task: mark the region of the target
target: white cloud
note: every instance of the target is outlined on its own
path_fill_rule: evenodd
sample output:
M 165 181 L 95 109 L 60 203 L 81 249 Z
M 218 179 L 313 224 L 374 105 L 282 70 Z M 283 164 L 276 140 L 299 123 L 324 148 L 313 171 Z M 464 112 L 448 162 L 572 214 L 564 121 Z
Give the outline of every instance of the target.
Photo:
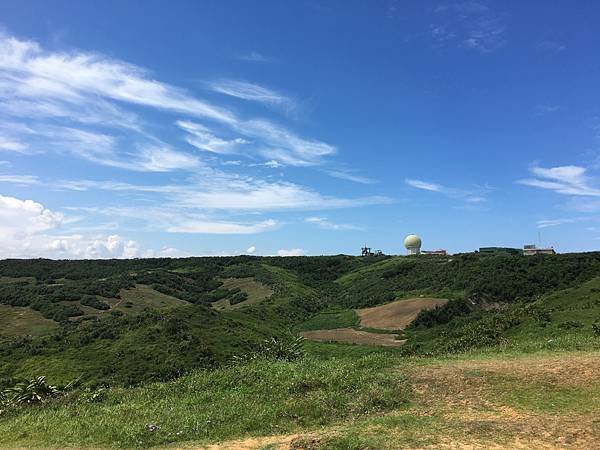
M 38 98 L 65 99 L 78 102 L 83 96 L 93 94 L 124 102 L 132 103 L 204 117 L 226 122 L 235 120 L 229 112 L 189 96 L 186 92 L 164 83 L 151 79 L 148 73 L 139 67 L 97 54 L 80 52 L 68 53 L 52 53 L 44 51 L 37 43 L 0 35 L 0 67 L 3 71 L 3 81 L 8 81 L 18 94 L 25 94 Z
M 535 178 L 522 179 L 517 181 L 517 183 L 534 187 L 550 190 L 560 194 L 578 196 L 600 196 L 600 188 L 595 186 L 595 180 L 588 176 L 586 168 L 578 166 L 568 165 L 570 166 L 559 166 L 550 168 L 534 167 L 530 169 Z
M 293 248 L 295 249 L 288 249 L 290 250 L 282 249 L 281 249 L 277 251 L 277 255 L 282 257 L 297 256 L 302 256 L 306 254 L 306 251 L 302 249 L 298 248 Z
M 36 176 L 26 175 L 0 175 L 0 182 L 15 184 L 20 185 L 34 185 L 41 184 L 39 180 Z
M 415 179 L 405 179 L 406 184 L 417 189 L 439 193 L 448 197 L 451 198 L 462 200 L 468 203 L 482 203 L 487 201 L 485 195 L 492 189 L 486 186 L 469 190 L 470 189 L 461 189 L 444 186 L 439 184 Z
M 251 255 L 256 253 L 256 247 L 254 246 L 249 247 L 246 251 L 246 253 Z
M 265 63 L 274 61 L 274 59 L 266 56 L 258 52 L 254 51 L 251 52 L 243 55 L 238 56 L 238 59 L 245 61 Z
M 538 105 L 535 107 L 535 111 L 536 115 L 543 115 L 555 113 L 559 111 L 561 109 L 559 105 Z
M 167 185 L 137 185 L 126 183 L 87 180 L 56 182 L 52 185 L 57 188 L 81 191 L 91 189 L 153 193 L 164 195 L 169 201 L 169 205 L 187 208 L 201 208 L 207 210 L 251 211 L 318 210 L 336 208 L 347 208 L 371 205 L 393 203 L 391 198 L 379 196 L 344 198 L 322 195 L 308 188 L 288 182 L 268 182 L 263 180 L 233 175 L 209 169 L 193 184 Z
M 125 164 L 118 164 L 119 167 L 126 168 L 132 170 L 137 170 L 153 172 L 165 172 L 175 170 L 190 170 L 200 166 L 200 161 L 196 157 L 180 152 L 175 151 L 169 148 L 153 147 L 140 149 L 137 159 Z
M 250 83 L 244 81 L 228 80 L 221 80 L 209 84 L 210 88 L 214 91 L 222 94 L 249 101 L 253 101 L 264 104 L 268 106 L 272 106 L 284 109 L 285 111 L 289 111 L 295 108 L 295 101 L 288 97 L 280 93 L 256 84 Z
M 186 141 L 193 146 L 201 150 L 207 151 L 219 154 L 230 154 L 238 152 L 240 147 L 250 142 L 241 138 L 237 138 L 229 140 L 222 139 L 214 135 L 209 129 L 202 125 L 189 121 L 177 121 L 176 124 L 188 133 Z
M 360 230 L 361 228 L 354 225 L 348 224 L 340 224 L 334 223 L 324 217 L 305 217 L 305 222 L 318 226 L 320 228 L 330 230 Z
M 494 12 L 485 4 L 474 1 L 464 1 L 440 6 L 434 9 L 435 23 L 430 26 L 430 35 L 438 45 L 458 44 L 458 46 L 483 52 L 491 52 L 504 45 L 506 41 L 505 36 L 506 27 L 503 20 L 503 16 Z
M 3 237 L 3 240 L 14 239 L 18 239 L 32 233 L 48 230 L 60 226 L 65 217 L 60 213 L 56 213 L 46 209 L 40 204 L 31 200 L 22 200 L 12 197 L 4 196 L 0 195 L 0 233 Z
M 126 105 L 138 105 L 164 111 L 181 113 L 217 123 L 239 135 L 230 140 L 218 137 L 207 129 L 189 129 L 188 141 L 199 148 L 218 153 L 229 153 L 231 148 L 250 139 L 254 144 L 252 151 L 257 155 L 289 165 L 304 166 L 322 164 L 323 158 L 337 152 L 335 147 L 321 141 L 303 138 L 282 126 L 260 118 L 244 120 L 229 110 L 198 99 L 186 91 L 154 79 L 148 71 L 128 63 L 97 54 L 82 52 L 61 53 L 44 51 L 37 43 L 0 35 L 0 107 L 8 114 L 30 119 L 59 118 L 70 121 L 70 129 L 78 128 L 72 124 L 108 126 L 127 129 L 138 132 L 136 145 L 122 143 L 127 157 L 134 157 L 131 147 L 148 147 L 148 141 L 154 139 L 145 129 L 137 115 L 123 109 Z M 222 92 L 242 98 L 288 107 L 293 103 L 289 98 L 257 85 L 242 82 L 226 81 L 213 86 Z M 127 168 L 144 167 L 137 164 L 127 164 L 114 157 L 109 160 L 113 165 Z M 94 158 L 95 151 L 89 150 L 78 154 L 100 164 L 103 158 Z M 98 131 L 86 129 L 81 132 L 97 133 Z M 15 149 L 15 143 L 11 139 L 10 147 Z
M 308 140 L 300 137 L 283 127 L 263 119 L 253 119 L 235 124 L 233 128 L 241 134 L 257 141 L 257 145 L 259 146 L 258 153 L 267 159 L 272 159 L 287 165 L 298 166 L 311 166 L 321 164 L 324 157 L 332 155 L 336 153 L 337 149 L 333 146 L 323 142 L 315 140 Z
M 351 172 L 338 170 L 326 170 L 325 172 L 331 176 L 341 179 L 363 184 L 371 184 L 376 183 L 376 180 L 356 174 Z
M 415 188 L 430 191 L 437 192 L 441 192 L 443 189 L 441 185 L 420 180 L 411 179 L 407 179 L 406 178 L 405 183 Z
M 271 168 L 279 168 L 284 167 L 284 165 L 274 160 L 270 160 L 266 162 L 265 161 L 264 165 Z
M 83 234 L 63 229 L 70 223 L 77 219 L 67 217 L 62 213 L 49 210 L 39 203 L 32 200 L 23 200 L 12 197 L 0 195 L 0 258 L 29 258 L 40 257 L 77 259 L 86 258 L 124 258 L 162 256 L 179 256 L 185 254 L 178 250 L 170 248 L 164 248 L 158 251 L 148 249 L 144 250 L 136 241 L 124 238 L 116 234 L 107 235 L 103 234 Z
M 536 44 L 536 48 L 539 50 L 551 53 L 557 53 L 562 51 L 566 49 L 566 45 L 550 40 L 542 40 Z
M 14 140 L 10 140 L 1 136 L 0 137 L 0 151 L 7 151 L 22 152 L 27 149 L 27 145 L 20 142 Z
M 537 228 L 545 228 L 559 226 L 565 224 L 575 223 L 579 221 L 578 219 L 570 218 L 564 218 L 560 219 L 548 219 L 540 220 L 536 221 Z
M 177 233 L 219 234 L 253 234 L 270 230 L 275 228 L 279 224 L 275 221 L 271 219 L 256 223 L 245 223 L 219 222 L 195 220 L 184 221 L 177 225 L 172 226 L 167 229 L 168 232 Z

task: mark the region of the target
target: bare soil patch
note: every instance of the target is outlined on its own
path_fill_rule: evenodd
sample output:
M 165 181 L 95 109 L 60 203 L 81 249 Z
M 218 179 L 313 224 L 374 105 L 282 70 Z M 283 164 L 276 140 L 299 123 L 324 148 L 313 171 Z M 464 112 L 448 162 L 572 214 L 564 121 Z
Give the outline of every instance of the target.
M 340 342 L 367 345 L 390 346 L 400 346 L 404 344 L 406 340 L 396 340 L 397 334 L 384 333 L 375 333 L 357 330 L 350 328 L 337 328 L 339 329 L 307 331 L 299 333 L 304 337 L 311 340 L 321 342 Z
M 442 306 L 448 302 L 448 299 L 425 298 L 415 298 L 394 301 L 394 302 L 379 306 L 356 310 L 361 320 L 361 325 L 372 328 L 376 328 L 388 330 L 394 330 L 403 329 L 411 323 L 416 318 L 420 311 L 425 310 L 433 309 L 438 306 Z

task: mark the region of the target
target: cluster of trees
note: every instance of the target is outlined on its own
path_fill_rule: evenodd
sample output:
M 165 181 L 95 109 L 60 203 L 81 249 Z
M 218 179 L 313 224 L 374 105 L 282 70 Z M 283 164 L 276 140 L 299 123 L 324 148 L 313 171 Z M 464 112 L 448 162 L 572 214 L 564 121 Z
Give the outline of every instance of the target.
M 353 276 L 349 283 L 344 283 L 343 304 L 348 307 L 365 307 L 385 303 L 400 295 L 408 294 L 412 291 L 425 290 L 432 292 L 461 292 L 465 298 L 478 302 L 492 301 L 503 302 L 512 302 L 519 299 L 527 299 L 555 289 L 563 289 L 588 280 L 600 273 L 600 253 L 525 256 L 469 254 L 456 255 L 446 258 L 424 256 L 420 257 L 400 258 L 360 272 L 360 276 Z M 457 306 L 449 304 L 448 308 Z

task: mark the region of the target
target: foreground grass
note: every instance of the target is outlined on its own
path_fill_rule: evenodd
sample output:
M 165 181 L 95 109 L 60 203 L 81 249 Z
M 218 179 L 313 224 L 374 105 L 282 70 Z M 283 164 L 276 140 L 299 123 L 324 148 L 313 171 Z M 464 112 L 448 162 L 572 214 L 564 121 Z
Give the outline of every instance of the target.
M 328 357 L 322 360 L 312 357 L 296 362 L 257 361 L 214 371 L 199 371 L 173 382 L 152 384 L 139 388 L 110 390 L 107 397 L 97 404 L 76 396 L 38 407 L 32 407 L 0 416 L 0 448 L 143 448 L 154 447 L 197 449 L 216 443 L 216 448 L 285 448 L 338 449 L 458 448 L 466 446 L 478 448 L 592 448 L 600 439 L 600 352 L 544 351 L 534 354 L 489 352 L 438 357 L 401 358 L 393 352 L 339 357 L 344 348 L 361 347 L 332 345 Z M 145 428 L 149 424 L 156 424 L 159 428 L 152 433 Z M 310 349 L 315 350 L 329 346 L 323 344 Z
M 337 421 L 352 419 L 400 407 L 408 402 L 409 391 L 405 376 L 389 369 L 399 360 L 383 355 L 371 355 L 355 359 L 333 359 L 321 361 L 310 358 L 299 362 L 258 361 L 214 371 L 200 371 L 170 383 L 157 383 L 134 389 L 112 389 L 103 401 L 96 403 L 83 402 L 74 398 L 38 407 L 31 407 L 0 417 L 0 447 L 111 448 L 145 448 L 156 445 L 186 441 L 211 442 L 253 435 L 281 434 L 331 424 Z M 159 428 L 152 433 L 146 429 L 146 424 L 156 424 Z

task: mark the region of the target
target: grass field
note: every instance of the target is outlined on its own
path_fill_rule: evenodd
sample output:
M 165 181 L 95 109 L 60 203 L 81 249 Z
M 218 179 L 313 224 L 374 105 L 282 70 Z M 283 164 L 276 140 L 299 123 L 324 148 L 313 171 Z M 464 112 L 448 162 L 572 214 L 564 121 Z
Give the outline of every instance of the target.
M 114 261 L 0 261 L 3 277 L 0 281 L 0 325 L 13 336 L 0 335 L 0 387 L 13 386 L 20 379 L 45 375 L 50 383 L 63 384 L 81 376 L 81 386 L 40 405 L 16 406 L 14 400 L 0 400 L 0 448 L 80 449 L 143 448 L 285 449 L 508 448 L 593 448 L 600 439 L 600 253 L 549 257 L 487 257 L 474 254 L 440 258 L 390 258 L 373 260 L 347 257 L 258 258 L 252 257 Z M 95 296 L 112 307 L 104 312 L 83 306 L 86 317 L 76 324 L 54 314 L 55 303 L 79 297 L 73 294 Z M 307 335 L 351 333 L 353 344 L 306 341 L 289 362 L 290 331 Z M 210 300 L 240 293 L 219 291 L 221 287 L 248 292 L 248 299 L 233 307 L 213 308 Z M 409 326 L 421 306 L 432 307 L 442 301 L 433 299 L 449 298 L 447 305 L 424 312 Z M 390 343 L 394 346 L 360 345 L 356 338 Z M 16 306 L 28 304 L 56 321 L 48 321 L 32 309 Z M 48 325 L 58 327 L 57 332 L 46 335 Z M 32 331 L 42 336 L 25 337 Z
M 58 324 L 52 320 L 46 319 L 38 312 L 26 307 L 15 307 L 0 304 L 0 335 L 10 336 L 29 335 L 44 335 L 58 328 Z
M 403 345 L 405 341 L 397 339 L 397 335 L 392 333 L 379 333 L 353 329 L 354 328 L 335 328 L 337 329 L 322 330 L 304 331 L 299 334 L 310 340 L 320 342 L 334 342 L 354 344 L 364 345 L 385 346 L 391 346 L 395 347 Z
M 213 303 L 213 307 L 217 309 L 234 309 L 258 303 L 272 295 L 272 290 L 267 286 L 250 278 L 230 278 L 223 280 L 223 288 L 230 289 L 239 289 L 247 294 L 248 294 L 248 299 L 240 303 L 231 306 L 229 299 L 226 298 Z
M 169 383 L 157 383 L 129 390 L 113 389 L 100 401 L 90 403 L 74 397 L 7 415 L 0 419 L 0 446 L 7 448 L 144 448 L 155 446 L 166 448 L 344 449 L 453 448 L 594 448 L 600 438 L 600 352 L 566 352 L 559 354 L 546 352 L 535 355 L 512 354 L 501 357 L 483 354 L 467 357 L 406 359 L 384 353 L 323 360 L 310 358 L 294 363 L 259 361 L 211 372 L 201 371 Z M 158 427 L 153 433 L 147 430 L 148 423 Z

